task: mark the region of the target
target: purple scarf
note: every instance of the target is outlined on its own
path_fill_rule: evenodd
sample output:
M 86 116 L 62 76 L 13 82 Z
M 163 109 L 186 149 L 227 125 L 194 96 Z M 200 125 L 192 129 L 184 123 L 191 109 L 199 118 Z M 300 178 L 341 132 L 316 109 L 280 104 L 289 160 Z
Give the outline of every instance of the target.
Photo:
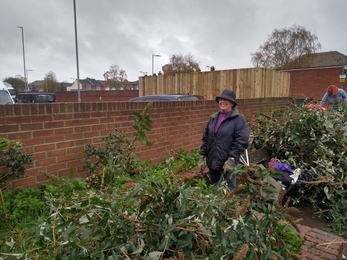
M 216 134 L 217 131 L 219 127 L 223 120 L 230 116 L 232 114 L 233 110 L 226 112 L 220 112 L 218 117 L 217 120 L 217 121 L 214 128 L 214 133 Z

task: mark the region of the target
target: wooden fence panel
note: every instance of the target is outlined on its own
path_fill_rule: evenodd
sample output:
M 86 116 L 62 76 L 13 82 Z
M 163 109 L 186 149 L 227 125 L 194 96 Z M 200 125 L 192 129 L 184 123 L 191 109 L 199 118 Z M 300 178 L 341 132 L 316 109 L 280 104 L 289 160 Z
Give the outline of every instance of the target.
M 247 68 L 245 69 L 226 70 L 202 72 L 185 73 L 170 75 L 144 76 L 139 78 L 139 95 L 166 94 L 187 93 L 204 96 L 208 100 L 213 99 L 222 91 L 227 88 L 235 91 L 237 99 L 259 98 L 282 97 L 289 97 L 290 77 L 290 73 L 261 68 Z

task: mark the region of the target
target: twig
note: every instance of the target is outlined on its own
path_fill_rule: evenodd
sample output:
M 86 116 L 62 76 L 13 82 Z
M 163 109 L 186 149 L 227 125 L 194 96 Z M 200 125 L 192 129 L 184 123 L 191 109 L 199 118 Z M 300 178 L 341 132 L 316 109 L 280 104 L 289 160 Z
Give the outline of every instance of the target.
M 2 190 L 0 187 L 0 195 L 2 207 L 3 209 L 5 222 L 8 223 L 8 216 L 7 216 L 5 204 L 3 196 Z
M 260 113 L 260 115 L 262 115 L 266 117 L 267 117 L 267 118 L 272 120 L 273 119 L 269 116 L 263 113 Z
M 120 250 L 127 259 L 131 260 L 131 258 L 129 258 L 127 254 L 123 251 L 121 247 L 119 247 Z
M 11 175 L 8 173 L 6 174 L 4 174 L 4 175 L 0 177 L 0 182 L 2 182 L 2 179 L 5 179 L 9 176 Z
M 159 259 L 163 259 L 162 258 L 166 250 L 166 248 L 168 244 L 169 239 L 168 238 L 168 233 L 165 237 L 166 240 L 165 245 L 163 249 L 163 251 Z
M 55 226 L 57 213 L 56 215 L 55 213 L 52 225 L 52 233 L 53 241 L 54 251 L 54 255 L 57 255 L 56 239 L 55 232 Z M 58 210 L 57 211 L 58 213 Z
M 213 235 L 202 232 L 196 230 L 186 229 L 188 228 L 178 227 L 176 225 L 175 229 L 183 230 L 186 231 L 194 233 L 195 232 L 201 235 L 207 236 L 210 237 L 215 237 L 215 235 Z
M 320 180 L 318 181 L 307 181 L 302 183 L 307 184 L 315 184 L 324 183 L 328 183 L 332 185 L 334 185 L 347 184 L 347 182 L 332 182 L 328 180 Z
M 129 218 L 123 215 L 122 214 L 123 218 L 124 218 L 129 221 L 142 224 L 144 222 L 141 221 Z
M 347 149 L 347 148 L 342 142 L 338 142 L 345 148 L 346 151 Z
M 299 108 L 296 104 L 290 101 L 287 102 L 292 106 L 292 107 L 297 109 L 298 111 Z
M 213 235 L 198 231 L 199 230 L 194 230 L 177 226 L 175 226 L 175 229 L 186 231 L 194 233 L 198 233 L 198 234 L 210 237 L 216 237 Z M 123 215 L 122 216 L 122 217 L 129 221 L 141 224 L 143 224 L 143 222 L 138 220 L 135 220 L 127 217 Z M 136 229 L 136 231 L 140 232 L 144 232 L 147 230 L 143 228 L 138 228 L 140 229 Z M 151 224 L 154 226 L 160 226 L 157 224 Z
M 327 210 L 323 210 L 316 212 L 314 212 L 314 215 L 316 215 L 326 212 L 333 212 L 333 210 L 331 209 L 325 209 Z
M 329 242 L 324 243 L 320 243 L 316 245 L 319 246 L 325 246 L 325 244 L 328 248 L 330 245 L 337 244 L 341 244 L 339 243 L 346 244 L 347 244 L 347 241 L 346 240 L 342 240 L 338 238 L 335 239 Z
M 103 167 L 102 174 L 101 182 L 100 187 L 100 191 L 101 193 L 103 188 L 105 177 L 105 167 Z

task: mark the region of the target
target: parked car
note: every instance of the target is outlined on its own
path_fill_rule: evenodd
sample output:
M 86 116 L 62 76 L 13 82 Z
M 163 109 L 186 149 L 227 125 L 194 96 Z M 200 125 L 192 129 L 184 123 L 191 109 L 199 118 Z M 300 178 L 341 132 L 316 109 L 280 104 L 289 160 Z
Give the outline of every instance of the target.
M 47 103 L 56 102 L 56 97 L 55 93 L 39 92 L 27 92 L 23 93 L 18 93 L 17 96 L 17 102 L 20 103 Z
M 205 100 L 205 98 L 204 97 L 200 95 L 195 95 L 191 94 L 187 93 L 189 94 L 187 94 L 179 93 L 175 95 L 189 95 L 197 97 L 199 100 Z
M 202 98 L 197 98 L 199 97 L 195 95 L 183 94 L 161 94 L 159 95 L 150 95 L 133 98 L 128 101 L 131 102 L 146 102 L 165 101 L 181 101 L 198 100 Z M 203 96 L 202 99 L 204 99 Z
M 2 86 L 0 86 L 0 104 L 13 104 L 15 103 L 10 93 L 7 88 L 8 87 Z

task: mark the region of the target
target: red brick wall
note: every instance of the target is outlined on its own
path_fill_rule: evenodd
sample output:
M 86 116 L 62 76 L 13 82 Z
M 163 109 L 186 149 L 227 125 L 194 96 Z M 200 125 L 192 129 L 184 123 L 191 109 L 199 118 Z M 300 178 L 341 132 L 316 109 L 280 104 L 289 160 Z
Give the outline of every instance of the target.
M 131 99 L 131 98 L 138 97 L 139 95 L 139 91 L 137 90 L 121 90 L 99 91 L 95 91 L 89 90 L 91 91 L 80 91 L 80 94 L 81 102 L 102 102 L 123 101 L 127 101 Z M 78 92 L 76 91 L 67 91 L 65 92 L 53 92 L 56 94 L 57 102 L 78 102 Z
M 294 70 L 290 72 L 290 96 L 296 98 L 311 98 L 314 100 L 321 100 L 326 91 L 327 87 L 332 84 L 340 87 L 339 76 L 341 73 L 341 68 L 326 68 L 327 69 Z
M 142 112 L 146 104 L 142 102 L 82 102 L 80 103 L 26 104 L 0 105 L 0 137 L 21 141 L 25 152 L 33 156 L 33 164 L 27 167 L 26 176 L 12 182 L 12 187 L 29 186 L 37 186 L 47 181 L 46 177 L 38 173 L 39 170 L 53 174 L 59 177 L 69 175 L 71 168 L 77 177 L 85 177 L 86 173 L 82 166 L 82 159 L 86 157 L 83 151 L 86 144 L 99 142 L 98 138 L 103 137 L 113 131 L 115 126 L 132 136 L 134 120 L 133 112 Z M 202 132 L 210 115 L 218 110 L 217 102 L 210 100 L 199 101 L 155 102 L 150 110 L 149 114 L 153 124 L 153 129 L 146 137 L 155 144 L 149 148 L 138 143 L 136 153 L 142 160 L 150 160 L 155 163 L 163 160 L 181 148 L 190 152 L 200 147 Z M 238 100 L 240 111 L 248 120 L 253 114 L 260 110 L 265 112 L 274 107 L 280 107 L 290 102 L 290 98 L 276 98 L 272 99 L 252 99 Z

